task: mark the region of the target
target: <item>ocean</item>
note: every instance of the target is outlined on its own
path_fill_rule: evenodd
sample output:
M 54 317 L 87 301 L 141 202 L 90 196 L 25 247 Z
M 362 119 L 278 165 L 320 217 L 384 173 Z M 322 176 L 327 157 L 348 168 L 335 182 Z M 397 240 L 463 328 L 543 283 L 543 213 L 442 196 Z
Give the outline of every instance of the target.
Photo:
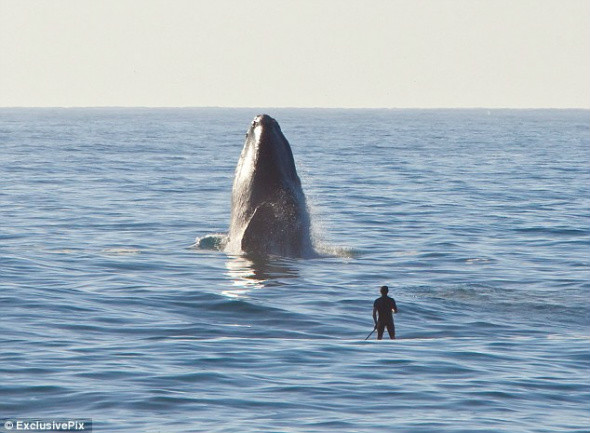
M 590 112 L 586 110 L 508 110 L 150 109 L 146 108 L 2 109 L 0 115 L 0 431 L 12 431 L 6 423 L 20 420 L 89 419 L 95 432 L 576 432 L 590 432 Z M 276 118 L 290 143 L 311 214 L 315 248 L 322 255 L 309 259 L 272 258 L 256 262 L 213 249 L 194 248 L 195 239 L 228 231 L 232 180 L 247 129 L 254 116 L 264 112 Z M 365 340 L 373 328 L 372 306 L 381 285 L 388 285 L 400 311 L 395 316 L 397 340 Z

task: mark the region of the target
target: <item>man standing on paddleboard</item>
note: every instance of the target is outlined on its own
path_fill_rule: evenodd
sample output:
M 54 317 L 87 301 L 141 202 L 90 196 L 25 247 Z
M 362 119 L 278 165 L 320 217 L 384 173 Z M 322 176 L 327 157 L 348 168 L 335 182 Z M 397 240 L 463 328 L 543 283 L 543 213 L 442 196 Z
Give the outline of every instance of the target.
M 373 310 L 373 317 L 376 329 L 377 329 L 377 339 L 380 340 L 382 339 L 385 327 L 387 327 L 390 339 L 395 339 L 395 327 L 393 319 L 393 314 L 398 312 L 396 304 L 394 299 L 388 296 L 388 286 L 381 286 L 380 291 L 382 296 L 375 300 Z

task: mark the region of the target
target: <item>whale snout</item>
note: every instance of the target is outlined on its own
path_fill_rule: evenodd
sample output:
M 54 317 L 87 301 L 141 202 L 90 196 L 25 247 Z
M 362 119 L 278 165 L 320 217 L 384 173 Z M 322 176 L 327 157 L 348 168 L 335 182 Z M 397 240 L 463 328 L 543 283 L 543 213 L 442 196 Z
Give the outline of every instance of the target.
M 261 115 L 256 116 L 252 122 L 252 127 L 255 128 L 259 126 L 266 127 L 273 127 L 277 125 L 278 125 L 275 119 L 270 116 L 265 114 L 261 114 Z
M 246 135 L 247 139 L 251 139 L 251 143 L 258 152 L 281 145 L 286 141 L 276 120 L 270 116 L 265 114 L 260 114 L 255 117 L 251 123 L 251 125 Z

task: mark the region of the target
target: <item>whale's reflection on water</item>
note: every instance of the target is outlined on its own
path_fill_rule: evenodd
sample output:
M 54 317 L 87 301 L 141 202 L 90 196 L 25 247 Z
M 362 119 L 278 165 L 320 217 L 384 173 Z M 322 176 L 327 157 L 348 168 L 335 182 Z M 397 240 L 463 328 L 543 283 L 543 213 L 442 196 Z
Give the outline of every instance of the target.
M 222 291 L 222 295 L 232 298 L 243 298 L 248 296 L 251 291 L 265 288 L 282 285 L 284 279 L 298 278 L 298 271 L 292 262 L 292 260 L 276 258 L 250 258 L 242 256 L 230 256 L 225 263 L 227 277 L 232 282 L 232 287 Z

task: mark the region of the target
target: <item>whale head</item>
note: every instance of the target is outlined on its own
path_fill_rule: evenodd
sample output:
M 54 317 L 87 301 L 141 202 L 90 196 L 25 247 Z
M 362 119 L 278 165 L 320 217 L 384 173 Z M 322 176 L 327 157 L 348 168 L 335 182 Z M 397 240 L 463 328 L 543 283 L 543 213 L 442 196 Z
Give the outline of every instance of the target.
M 277 121 L 268 115 L 263 114 L 255 117 L 247 131 L 245 141 L 235 173 L 232 191 L 232 207 L 229 237 L 226 251 L 233 253 L 242 253 L 257 255 L 305 256 L 311 249 L 309 218 L 300 180 L 297 173 L 291 148 Z
M 236 176 L 234 180 L 234 188 L 241 183 L 255 182 L 257 188 L 251 192 L 261 193 L 265 192 L 270 193 L 276 190 L 277 186 L 283 187 L 300 186 L 300 180 L 297 174 L 293 155 L 289 143 L 283 134 L 277 121 L 268 115 L 263 114 L 255 117 L 246 134 L 246 138 L 240 159 L 236 171 Z

